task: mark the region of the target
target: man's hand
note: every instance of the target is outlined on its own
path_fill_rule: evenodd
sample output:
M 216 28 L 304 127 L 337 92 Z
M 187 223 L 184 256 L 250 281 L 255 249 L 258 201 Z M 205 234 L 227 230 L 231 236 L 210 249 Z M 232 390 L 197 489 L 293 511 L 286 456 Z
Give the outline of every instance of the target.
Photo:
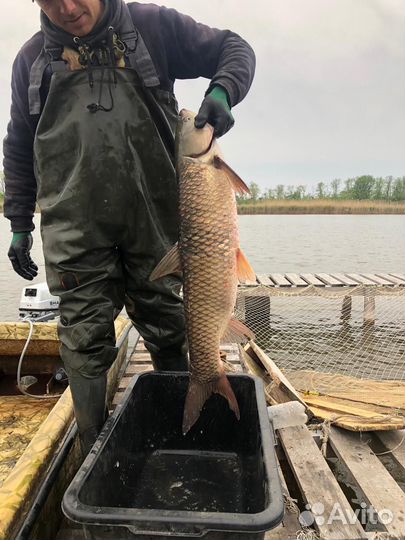
M 31 258 L 30 253 L 33 243 L 33 239 L 30 232 L 18 232 L 13 234 L 12 241 L 8 252 L 8 256 L 12 264 L 14 271 L 27 280 L 34 280 L 32 279 L 38 275 L 38 268 Z
M 198 114 L 195 118 L 195 128 L 202 128 L 207 122 L 214 127 L 214 136 L 218 138 L 225 134 L 234 124 L 234 119 L 232 115 L 228 101 L 228 96 L 226 91 L 220 86 L 215 86 L 209 94 L 205 97 L 199 110 Z

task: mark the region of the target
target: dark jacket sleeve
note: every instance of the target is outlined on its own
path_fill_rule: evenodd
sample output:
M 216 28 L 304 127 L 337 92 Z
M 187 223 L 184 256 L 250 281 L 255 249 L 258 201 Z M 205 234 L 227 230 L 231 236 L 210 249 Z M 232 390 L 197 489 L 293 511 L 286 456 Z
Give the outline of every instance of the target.
M 33 144 L 35 127 L 28 111 L 28 93 L 30 66 L 29 60 L 20 51 L 14 62 L 12 74 L 12 92 L 11 119 L 8 125 L 7 135 L 3 145 L 5 184 L 4 214 L 11 222 L 11 228 L 13 232 L 30 231 L 34 229 L 33 221 L 36 199 L 36 181 L 33 170 Z
M 219 30 L 194 21 L 191 17 L 179 13 L 173 9 L 161 7 L 160 12 L 161 33 L 167 50 L 169 75 L 173 80 L 203 77 L 212 79 L 207 92 L 215 85 L 220 85 L 227 91 L 232 107 L 240 102 L 246 95 L 251 85 L 255 69 L 255 55 L 249 44 L 238 35 L 228 30 Z

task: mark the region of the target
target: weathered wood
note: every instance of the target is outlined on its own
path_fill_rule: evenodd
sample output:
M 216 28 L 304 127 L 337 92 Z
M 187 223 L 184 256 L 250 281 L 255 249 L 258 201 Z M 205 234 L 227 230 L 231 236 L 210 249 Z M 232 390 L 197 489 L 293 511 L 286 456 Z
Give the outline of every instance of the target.
M 363 319 L 366 324 L 375 324 L 376 317 L 375 306 L 375 297 L 371 295 L 366 295 L 364 298 L 364 308 Z
M 344 494 L 307 427 L 302 425 L 295 427 L 279 429 L 279 436 L 287 458 L 305 502 L 312 507 L 317 504 L 322 503 L 324 510 L 323 516 L 325 520 L 315 523 L 322 540 L 344 540 L 366 538 L 365 533 L 360 523 L 356 520 L 354 524 L 349 523 L 345 524 L 338 520 L 328 520 L 328 516 L 332 516 L 337 503 L 343 513 L 352 517 L 353 512 Z
M 293 285 L 299 287 L 304 287 L 308 286 L 308 283 L 303 280 L 298 274 L 294 273 L 286 273 L 285 276 L 292 284 Z
M 405 284 L 405 276 L 404 274 L 394 273 L 390 273 L 390 275 L 404 282 Z
M 391 282 L 391 284 L 402 286 L 405 286 L 405 282 L 387 273 L 377 273 L 376 275 L 385 279 Z
M 405 430 L 399 430 L 397 431 L 381 431 L 375 432 L 375 434 L 383 444 L 387 452 L 389 452 L 401 470 L 403 475 L 405 475 Z
M 270 276 L 271 278 L 277 286 L 284 287 L 291 287 L 291 283 L 285 278 L 283 274 L 275 273 L 271 273 Z
M 362 274 L 364 277 L 373 281 L 379 285 L 386 285 L 391 286 L 392 284 L 392 282 L 391 282 L 386 279 L 379 276 L 375 274 L 367 273 L 362 273 Z
M 316 286 L 325 287 L 325 283 L 324 283 L 317 278 L 316 278 L 314 274 L 306 273 L 304 274 L 300 274 L 300 277 L 308 283 L 308 284 Z
M 263 366 L 270 376 L 273 381 L 289 396 L 291 400 L 299 401 L 307 410 L 308 408 L 305 402 L 300 395 L 295 389 L 278 367 L 262 350 L 254 341 L 250 341 L 250 345 L 252 349 Z
M 259 378 L 263 381 L 264 391 L 267 403 L 271 404 L 275 404 L 276 402 L 270 394 L 268 389 L 271 383 L 271 379 L 265 370 L 260 367 L 255 361 L 241 345 L 239 345 L 239 350 L 241 362 L 243 366 L 245 366 L 247 372 Z M 245 345 L 246 348 L 250 349 L 250 345 Z
M 346 296 L 343 298 L 341 316 L 341 320 L 345 322 L 349 321 L 351 317 L 352 307 L 352 297 L 350 296 Z
M 332 273 L 331 276 L 332 276 L 340 281 L 345 285 L 350 287 L 359 285 L 358 283 L 346 275 L 342 273 Z
M 365 277 L 359 274 L 355 273 L 347 273 L 346 275 L 355 281 L 359 282 L 358 283 L 358 284 L 367 285 L 372 285 L 376 286 L 376 283 Z
M 263 285 L 270 286 L 274 287 L 274 282 L 266 275 L 260 274 L 262 275 L 257 275 L 257 279 L 259 284 Z
M 265 533 L 265 540 L 296 540 L 298 531 L 303 530 L 298 518 L 299 514 L 292 511 L 291 506 L 286 505 L 283 521 L 279 526 L 272 530 Z M 290 498 L 290 493 L 279 463 L 278 457 L 276 457 L 283 495 L 284 499 L 287 500 Z M 297 511 L 298 513 L 298 506 Z
M 317 278 L 324 282 L 326 285 L 331 286 L 338 286 L 336 287 L 344 286 L 344 283 L 332 276 L 332 275 L 324 273 L 318 273 L 316 274 L 315 274 Z
M 343 431 L 339 428 L 332 427 L 329 440 L 334 451 L 352 474 L 354 480 L 360 489 L 367 503 L 379 514 L 387 510 L 392 512 L 392 520 L 389 524 L 384 520 L 384 526 L 389 534 L 402 538 L 405 534 L 405 495 L 401 489 L 372 451 L 365 440 L 360 435 Z

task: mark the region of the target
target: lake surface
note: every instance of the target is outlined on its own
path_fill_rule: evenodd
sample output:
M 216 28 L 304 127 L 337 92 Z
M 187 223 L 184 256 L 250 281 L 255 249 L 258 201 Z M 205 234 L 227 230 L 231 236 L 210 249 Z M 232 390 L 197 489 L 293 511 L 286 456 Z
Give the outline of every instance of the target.
M 274 272 L 404 272 L 405 250 L 405 217 L 397 215 L 369 215 L 365 216 L 351 215 L 257 215 L 253 216 L 240 216 L 240 227 L 241 245 L 255 271 L 260 274 Z M 29 283 L 14 273 L 8 260 L 7 253 L 11 237 L 8 220 L 1 218 L 0 223 L 0 320 L 16 320 L 18 316 L 18 308 L 22 288 Z M 32 255 L 40 270 L 36 282 L 45 281 L 44 263 L 38 226 L 34 233 L 34 243 Z

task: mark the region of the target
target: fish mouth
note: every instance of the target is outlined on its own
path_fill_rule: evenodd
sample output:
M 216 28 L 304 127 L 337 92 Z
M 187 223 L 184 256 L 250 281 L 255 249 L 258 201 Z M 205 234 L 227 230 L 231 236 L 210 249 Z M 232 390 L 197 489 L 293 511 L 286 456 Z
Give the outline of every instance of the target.
M 186 109 L 182 109 L 179 114 L 181 122 L 180 137 L 180 141 L 179 145 L 180 151 L 180 155 L 192 159 L 200 159 L 211 151 L 215 138 L 214 133 L 214 129 L 208 122 L 201 128 L 196 128 L 194 124 L 194 120 L 197 115 L 193 112 Z
M 210 142 L 207 148 L 203 151 L 199 153 L 189 154 L 191 155 L 185 156 L 193 159 L 197 159 L 200 158 L 206 154 L 211 150 L 213 144 L 214 138 L 213 134 L 210 141 Z

